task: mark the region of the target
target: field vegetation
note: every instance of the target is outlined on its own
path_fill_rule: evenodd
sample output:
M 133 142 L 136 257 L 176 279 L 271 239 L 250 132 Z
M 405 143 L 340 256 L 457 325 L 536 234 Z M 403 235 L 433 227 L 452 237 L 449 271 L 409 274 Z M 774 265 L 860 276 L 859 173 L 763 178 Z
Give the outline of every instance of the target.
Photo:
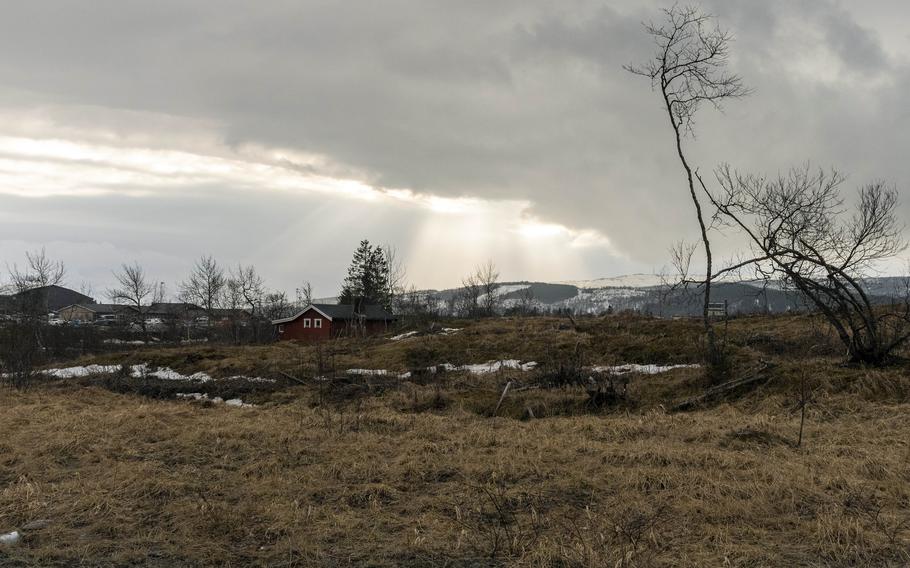
M 692 364 L 704 360 L 702 322 L 614 315 L 601 318 L 502 318 L 445 323 L 456 331 L 424 326 L 400 341 L 387 336 L 302 345 L 148 347 L 57 362 L 54 367 L 93 364 L 165 366 L 185 374 L 205 372 L 215 380 L 194 384 L 119 372 L 62 379 L 34 375 L 25 385 L 0 389 L 0 532 L 19 530 L 19 542 L 0 546 L 3 565 L 182 566 L 211 565 L 638 566 L 833 566 L 905 566 L 910 561 L 910 368 L 903 360 L 881 369 L 848 364 L 839 342 L 820 318 L 810 315 L 739 318 L 716 328 L 733 361 L 732 377 L 760 371 L 760 379 L 676 412 L 678 402 L 705 391 L 705 370 L 691 366 L 649 375 L 596 373 L 591 367 L 627 364 Z M 425 371 L 429 366 L 475 364 L 496 360 L 536 361 L 533 371 L 508 368 L 485 374 Z M 239 408 L 176 398 L 187 391 L 243 400 L 256 406 Z M 349 369 L 386 370 L 387 374 L 353 374 Z M 274 382 L 219 378 L 260 377 Z

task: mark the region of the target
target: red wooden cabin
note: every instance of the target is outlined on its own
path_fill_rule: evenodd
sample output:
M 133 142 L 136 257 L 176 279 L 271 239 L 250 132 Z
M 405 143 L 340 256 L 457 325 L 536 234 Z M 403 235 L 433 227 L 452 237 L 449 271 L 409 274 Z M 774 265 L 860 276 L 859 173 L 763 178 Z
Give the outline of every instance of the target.
M 276 328 L 278 340 L 314 341 L 344 336 L 380 333 L 387 331 L 395 319 L 393 315 L 382 307 L 377 305 L 361 305 L 357 311 L 352 305 L 311 304 L 293 316 L 271 321 Z

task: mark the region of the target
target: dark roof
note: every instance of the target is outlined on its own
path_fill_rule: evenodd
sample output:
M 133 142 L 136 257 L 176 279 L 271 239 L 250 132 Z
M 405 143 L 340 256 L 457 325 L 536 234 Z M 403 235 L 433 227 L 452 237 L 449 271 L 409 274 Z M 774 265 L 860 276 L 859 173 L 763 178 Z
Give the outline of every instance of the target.
M 113 314 L 125 311 L 135 311 L 135 308 L 131 306 L 119 304 L 74 304 L 70 306 L 66 306 L 67 308 L 72 307 L 80 307 L 98 314 Z
M 191 311 L 202 311 L 202 308 L 194 304 L 188 303 L 168 303 L 161 302 L 157 303 L 154 303 L 144 309 L 145 313 L 150 314 L 179 314 Z
M 73 304 L 87 305 L 96 303 L 94 299 L 77 291 L 57 285 L 51 285 L 32 288 L 13 295 L 14 301 L 20 302 L 39 303 L 41 307 L 51 311 L 55 311 Z
M 234 309 L 230 308 L 216 308 L 212 310 L 212 317 L 224 317 L 245 316 L 249 316 L 250 314 L 249 310 L 238 308 Z
M 293 316 L 272 321 L 275 323 L 285 323 L 295 320 L 310 309 L 315 309 L 333 320 L 349 320 L 357 318 L 362 318 L 366 321 L 391 321 L 395 319 L 394 315 L 383 307 L 379 305 L 361 305 L 359 311 L 355 312 L 354 306 L 349 304 L 310 304 Z

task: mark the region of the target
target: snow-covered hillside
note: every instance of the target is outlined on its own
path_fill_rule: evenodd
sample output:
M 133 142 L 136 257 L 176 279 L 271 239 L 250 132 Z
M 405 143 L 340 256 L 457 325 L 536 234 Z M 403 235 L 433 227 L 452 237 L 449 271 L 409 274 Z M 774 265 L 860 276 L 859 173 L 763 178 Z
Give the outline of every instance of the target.
M 553 283 L 572 285 L 582 289 L 623 288 L 646 288 L 659 286 L 663 284 L 660 276 L 655 274 L 645 274 L 644 273 L 625 275 L 588 280 L 581 280 L 559 281 Z

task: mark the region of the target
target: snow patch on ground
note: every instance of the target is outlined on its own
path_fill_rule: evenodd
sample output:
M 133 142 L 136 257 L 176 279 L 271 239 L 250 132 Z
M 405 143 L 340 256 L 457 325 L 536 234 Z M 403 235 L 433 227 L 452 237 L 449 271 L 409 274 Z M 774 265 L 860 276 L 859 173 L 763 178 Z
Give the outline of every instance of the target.
M 662 373 L 676 369 L 687 368 L 698 368 L 699 364 L 687 364 L 665 365 L 648 364 L 644 365 L 636 364 L 623 364 L 625 365 L 605 366 L 597 366 L 591 367 L 591 372 L 604 373 L 615 375 L 622 375 L 630 373 L 638 373 L 652 375 Z
M 534 361 L 522 363 L 518 360 L 499 360 L 478 364 L 456 365 L 445 363 L 428 367 L 425 370 L 431 373 L 435 373 L 443 371 L 453 372 L 462 371 L 474 374 L 483 374 L 494 373 L 504 369 L 512 369 L 527 372 L 535 369 L 538 364 Z M 382 369 L 349 369 L 345 372 L 349 375 L 376 376 L 393 376 L 399 379 L 406 379 L 412 376 L 412 372 L 397 373 Z
M 447 336 L 455 334 L 462 330 L 462 328 L 443 328 L 438 331 L 423 332 L 416 330 L 405 332 L 390 338 L 391 341 L 399 341 L 417 336 L 428 335 L 443 335 Z
M 416 335 L 420 332 L 416 331 L 410 331 L 391 337 L 392 342 L 393 341 L 399 341 Z
M 98 374 L 110 374 L 120 371 L 120 365 L 90 365 L 86 366 L 79 366 L 46 370 L 38 372 L 50 377 L 63 379 L 70 378 L 75 378 Z
M 146 364 L 140 364 L 129 367 L 130 376 L 134 378 L 155 378 L 163 380 L 184 381 L 198 382 L 202 383 L 216 380 L 206 373 L 202 372 L 185 375 L 166 367 L 157 367 L 153 369 Z M 42 370 L 37 372 L 46 376 L 60 379 L 77 378 L 93 375 L 112 374 L 120 372 L 122 365 L 88 365 Z M 218 380 L 244 380 L 250 382 L 275 383 L 275 379 L 237 375 Z
M 506 369 L 510 369 L 519 370 L 525 372 L 532 371 L 537 367 L 537 363 L 532 361 L 530 362 L 522 363 L 518 360 L 499 360 L 478 364 L 470 364 L 453 367 L 449 365 L 450 369 L 446 370 L 465 371 L 472 374 L 483 374 L 494 373 Z
M 17 529 L 8 533 L 0 534 L 0 545 L 13 545 L 17 544 L 20 540 L 21 534 Z
M 538 366 L 537 361 L 522 362 L 511 358 L 510 360 L 496 360 L 478 364 L 455 365 L 448 363 L 444 363 L 428 367 L 424 370 L 430 373 L 447 372 L 464 372 L 480 375 L 494 373 L 507 369 L 528 372 L 535 370 Z M 595 366 L 588 368 L 591 372 L 615 375 L 622 375 L 632 373 L 651 375 L 659 374 L 677 369 L 696 368 L 701 366 L 697 364 L 676 364 L 670 365 L 642 364 L 625 364 L 609 366 Z M 382 369 L 349 369 L 345 372 L 349 375 L 393 377 L 400 379 L 411 378 L 412 372 L 398 373 Z
M 223 404 L 227 406 L 243 408 L 251 408 L 256 405 L 245 403 L 240 399 L 231 399 L 225 400 L 220 397 L 209 398 L 209 396 L 205 393 L 194 392 L 192 393 L 178 393 L 176 398 L 186 399 L 198 402 L 210 402 L 214 404 Z

